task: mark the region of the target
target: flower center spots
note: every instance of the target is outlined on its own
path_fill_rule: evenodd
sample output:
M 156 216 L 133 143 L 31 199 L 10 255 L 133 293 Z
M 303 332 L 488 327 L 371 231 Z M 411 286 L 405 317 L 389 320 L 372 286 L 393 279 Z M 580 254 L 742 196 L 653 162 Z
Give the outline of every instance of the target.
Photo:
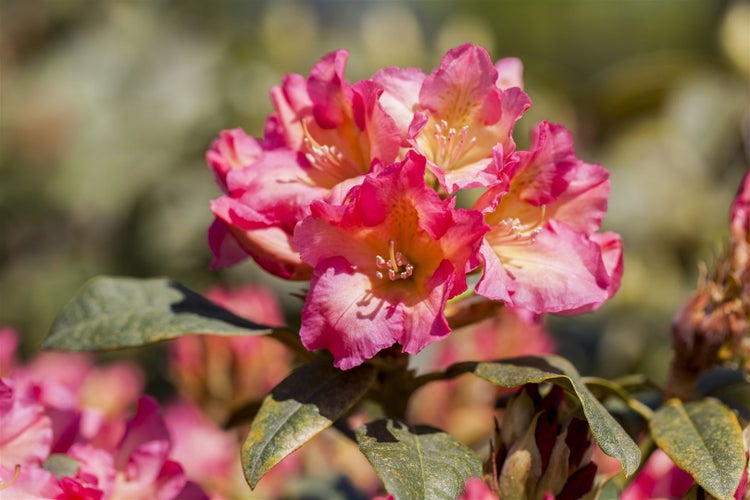
M 376 256 L 376 266 L 379 270 L 375 274 L 378 279 L 384 279 L 387 273 L 388 278 L 392 281 L 399 279 L 406 279 L 413 275 L 414 267 L 405 257 L 402 253 L 395 250 L 395 242 L 391 239 L 389 242 L 389 251 L 388 260 L 379 255 Z
M 542 205 L 539 209 L 539 216 L 530 222 L 522 224 L 519 218 L 506 218 L 497 223 L 486 237 L 492 246 L 509 245 L 521 245 L 526 246 L 535 244 L 535 236 L 542 231 L 542 226 L 545 220 L 546 205 Z
M 465 125 L 458 129 L 449 126 L 446 120 L 442 120 L 435 122 L 434 129 L 434 137 L 437 145 L 435 153 L 435 163 L 446 169 L 460 160 L 473 148 L 477 141 L 476 137 L 468 137 L 469 126 Z

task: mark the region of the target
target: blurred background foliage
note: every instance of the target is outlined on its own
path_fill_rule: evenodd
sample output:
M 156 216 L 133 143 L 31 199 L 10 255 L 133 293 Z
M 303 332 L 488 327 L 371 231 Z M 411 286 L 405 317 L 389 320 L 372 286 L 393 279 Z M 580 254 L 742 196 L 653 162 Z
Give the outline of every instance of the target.
M 344 47 L 351 53 L 347 71 L 351 81 L 367 77 L 383 65 L 418 66 L 431 72 L 447 49 L 468 41 L 486 46 L 494 59 L 515 55 L 524 61 L 526 89 L 534 104 L 517 128 L 516 141 L 524 147 L 528 129 L 542 118 L 561 123 L 572 129 L 580 158 L 605 165 L 611 171 L 612 191 L 605 228 L 622 233 L 625 243 L 625 275 L 619 294 L 598 312 L 574 318 L 550 318 L 562 351 L 585 373 L 612 376 L 639 370 L 662 382 L 670 359 L 669 326 L 671 316 L 695 285 L 700 260 L 711 262 L 727 233 L 728 207 L 748 162 L 750 83 L 750 4 L 745 2 L 692 0 L 442 1 L 354 1 L 137 0 L 102 2 L 94 0 L 0 0 L 0 323 L 17 327 L 26 337 L 26 353 L 34 352 L 58 310 L 88 278 L 100 274 L 142 276 L 169 275 L 200 291 L 213 284 L 267 283 L 278 292 L 291 319 L 301 303 L 288 294 L 302 290 L 304 283 L 284 283 L 266 276 L 251 263 L 218 272 L 209 271 L 210 254 L 204 234 L 212 218 L 207 202 L 220 194 L 202 157 L 219 130 L 240 126 L 253 135 L 262 135 L 262 122 L 271 109 L 267 91 L 288 72 L 306 73 L 328 51 Z

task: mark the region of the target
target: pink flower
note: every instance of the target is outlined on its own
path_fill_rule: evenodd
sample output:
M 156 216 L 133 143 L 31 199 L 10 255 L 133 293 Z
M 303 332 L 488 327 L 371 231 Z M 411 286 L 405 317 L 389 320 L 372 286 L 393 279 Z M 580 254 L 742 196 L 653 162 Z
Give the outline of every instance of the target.
M 222 430 L 218 425 L 211 421 L 194 405 L 184 401 L 176 401 L 165 409 L 164 420 L 172 438 L 172 451 L 170 456 L 183 467 L 187 476 L 211 491 L 221 493 L 228 497 L 232 497 L 232 488 L 244 482 L 239 464 L 240 449 L 235 435 L 231 432 Z
M 731 210 L 731 222 L 730 227 L 732 242 L 732 252 L 734 260 L 734 265 L 737 270 L 747 269 L 750 274 L 750 170 L 745 175 L 734 201 Z
M 682 498 L 693 484 L 694 480 L 688 473 L 678 468 L 662 450 L 656 449 L 644 467 L 635 478 L 621 494 L 621 500 L 640 500 L 646 498 Z
M 212 202 L 211 208 L 216 218 L 209 231 L 209 244 L 215 256 L 213 267 L 230 265 L 249 255 L 268 272 L 289 279 L 308 279 L 311 269 L 301 261 L 292 240 L 293 230 L 297 223 L 309 214 L 309 205 L 313 200 L 322 199 L 333 189 L 342 184 L 357 183 L 370 169 L 373 160 L 392 162 L 399 151 L 400 137 L 395 123 L 378 101 L 382 89 L 370 80 L 350 85 L 343 76 L 348 52 L 337 51 L 329 54 L 314 66 L 307 81 L 301 75 L 288 75 L 281 87 L 274 87 L 271 92 L 276 111 L 267 122 L 265 138 L 259 151 L 260 142 L 251 143 L 244 137 L 241 145 L 245 146 L 242 154 L 228 145 L 226 133 L 214 145 L 208 156 L 220 184 L 228 194 Z
M 394 161 L 399 151 L 399 138 L 397 126 L 378 101 L 383 88 L 368 79 L 350 85 L 345 78 L 344 73 L 348 52 L 343 49 L 328 54 L 313 67 L 305 85 L 299 75 L 287 77 L 282 88 L 276 87 L 271 90 L 272 97 L 283 126 L 286 147 L 303 153 L 318 185 L 330 188 L 344 180 L 368 173 L 373 160 L 388 162 Z
M 42 468 L 38 465 L 31 465 L 15 468 L 16 467 L 7 468 L 0 464 L 0 500 L 43 500 L 56 499 L 63 491 L 59 484 L 58 479 L 50 472 Z
M 217 139 L 213 141 L 210 149 L 206 154 L 206 161 L 214 173 L 217 184 L 223 191 L 227 193 L 226 177 L 230 171 L 241 168 L 252 163 L 259 158 L 263 151 L 263 146 L 261 142 L 249 136 L 240 128 L 222 131 Z
M 254 399 L 261 399 L 290 372 L 292 356 L 288 349 L 275 340 L 261 336 L 243 336 L 233 337 L 202 335 L 180 337 L 169 344 L 169 370 L 173 381 L 182 395 L 197 404 L 217 420 L 225 419 L 229 410 Z M 271 291 L 265 288 L 254 286 L 247 286 L 232 290 L 218 287 L 210 288 L 206 294 L 208 298 L 238 315 L 259 323 L 274 326 L 284 325 L 284 320 L 279 303 Z
M 101 367 L 95 366 L 90 356 L 76 353 L 46 352 L 35 357 L 25 366 L 18 366 L 13 376 L 16 383 L 43 405 L 46 414 L 52 419 L 54 435 L 52 453 L 65 453 L 75 441 L 94 441 L 96 445 L 109 448 L 117 444 L 124 430 L 125 413 L 135 403 L 143 388 L 145 377 L 139 366 L 129 362 L 120 362 Z
M 402 126 L 411 109 L 412 113 L 406 136 L 408 143 L 428 160 L 428 167 L 449 194 L 462 188 L 485 187 L 495 182 L 498 172 L 506 162 L 511 162 L 515 146 L 512 136 L 513 125 L 530 105 L 529 97 L 518 87 L 506 87 L 511 84 L 521 83 L 520 64 L 517 60 L 502 60 L 497 65 L 504 72 L 502 80 L 498 81 L 498 70 L 492 63 L 485 49 L 467 43 L 449 51 L 444 57 L 438 69 L 426 77 L 417 70 L 400 70 L 389 68 L 378 73 L 372 78 L 387 90 L 381 100 Z
M 523 65 L 520 59 L 512 57 L 509 57 L 498 60 L 495 64 L 495 68 L 498 73 L 497 85 L 502 91 L 513 87 L 518 87 L 522 89 L 524 87 L 523 80 Z
M 40 465 L 50 452 L 53 439 L 53 431 L 51 419 L 44 413 L 44 407 L 27 391 L 19 391 L 11 380 L 0 378 L 0 465 L 11 472 L 17 464 L 23 467 L 30 465 Z
M 113 491 L 116 479 L 116 471 L 114 465 L 114 457 L 111 451 L 104 450 L 93 446 L 89 444 L 79 444 L 72 445 L 67 455 L 76 460 L 81 464 L 73 478 L 65 478 L 79 484 L 75 485 L 69 481 L 67 487 L 73 489 L 82 489 L 89 490 L 90 494 L 95 494 L 93 490 L 97 490 L 108 497 Z M 76 498 L 72 494 L 71 498 Z
M 171 444 L 170 437 L 155 400 L 147 396 L 142 396 L 139 401 L 137 413 L 128 423 L 126 432 L 116 452 L 114 464 L 117 471 L 112 498 L 170 499 L 176 497 L 186 485 L 187 481 L 182 467 L 176 462 L 169 459 Z
M 443 200 L 424 183 L 425 158 L 410 151 L 404 161 L 388 165 L 377 165 L 361 184 L 350 191 L 341 205 L 332 205 L 321 201 L 313 203 L 310 216 L 297 227 L 294 240 L 304 260 L 315 268 L 302 316 L 301 339 L 307 349 L 327 349 L 334 355 L 336 367 L 349 369 L 397 342 L 409 353 L 416 353 L 428 344 L 447 335 L 451 331 L 443 314 L 446 300 L 466 290 L 465 269 L 474 257 L 486 228 L 477 212 L 453 208 L 453 200 Z
M 277 149 L 263 153 L 257 161 L 241 169 L 231 171 L 227 177 L 227 185 L 230 193 L 211 202 L 211 208 L 216 218 L 209 230 L 209 244 L 215 256 L 212 267 L 229 266 L 249 256 L 268 272 L 287 279 L 306 279 L 310 273 L 310 268 L 302 262 L 292 243 L 292 234 L 297 222 L 309 213 L 309 204 L 314 200 L 322 198 L 327 194 L 327 190 L 316 185 L 304 169 L 296 152 L 286 149 Z
M 464 491 L 458 498 L 458 500 L 498 500 L 499 498 L 483 480 L 477 477 L 471 477 L 466 482 Z
M 18 334 L 14 329 L 7 327 L 0 327 L 0 377 L 9 377 L 17 362 L 16 355 L 18 347 Z
M 576 158 L 569 132 L 562 126 L 542 122 L 533 130 L 531 151 L 518 152 L 519 164 L 505 166 L 499 177 L 500 182 L 485 192 L 474 206 L 483 213 L 490 228 L 481 250 L 485 272 L 476 289 L 478 294 L 538 313 L 547 312 L 569 313 L 590 311 L 598 307 L 612 296 L 618 288 L 622 271 L 622 249 L 620 237 L 612 233 L 595 234 L 606 211 L 609 188 L 608 174 L 602 166 L 584 163 Z

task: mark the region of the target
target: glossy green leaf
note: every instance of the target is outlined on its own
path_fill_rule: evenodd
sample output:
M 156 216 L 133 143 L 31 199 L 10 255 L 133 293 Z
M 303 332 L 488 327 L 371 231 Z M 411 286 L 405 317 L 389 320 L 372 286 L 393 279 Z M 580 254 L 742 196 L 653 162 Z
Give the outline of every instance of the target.
M 375 380 L 376 371 L 372 366 L 364 365 L 345 371 L 334 368 L 329 361 L 320 361 L 300 366 L 278 385 L 264 400 L 253 422 L 242 448 L 242 463 L 246 479 L 253 489 L 266 472 L 317 434 L 331 425 L 351 408 L 365 393 Z
M 714 399 L 708 399 L 684 404 L 676 399 L 672 399 L 656 411 L 650 423 L 651 434 L 657 445 L 681 468 L 692 475 L 696 482 L 716 498 L 731 499 L 739 484 L 745 465 L 745 454 L 741 427 L 736 417 L 732 411 Z
M 419 499 L 440 499 L 453 500 L 462 492 L 466 481 L 469 477 L 482 475 L 482 464 L 477 455 L 447 433 L 423 426 L 411 427 L 397 421 L 388 419 L 382 419 L 369 423 L 357 430 L 356 436 L 361 450 L 371 463 L 382 480 L 388 492 L 400 500 Z
M 199 295 L 173 280 L 163 278 L 141 279 L 114 277 L 99 277 L 88 282 L 58 315 L 44 344 L 44 348 L 81 351 L 102 350 L 140 346 L 189 334 L 254 335 L 270 333 L 273 329 L 239 317 Z
M 640 462 L 640 450 L 636 444 L 606 409 L 591 393 L 572 364 L 564 358 L 554 355 L 545 356 L 527 356 L 490 362 L 476 362 L 460 363 L 449 368 L 449 372 L 457 373 L 470 372 L 498 386 L 511 388 L 530 383 L 550 382 L 559 385 L 578 398 L 593 435 L 599 446 L 605 453 L 619 460 L 626 475 L 630 475 L 636 471 Z

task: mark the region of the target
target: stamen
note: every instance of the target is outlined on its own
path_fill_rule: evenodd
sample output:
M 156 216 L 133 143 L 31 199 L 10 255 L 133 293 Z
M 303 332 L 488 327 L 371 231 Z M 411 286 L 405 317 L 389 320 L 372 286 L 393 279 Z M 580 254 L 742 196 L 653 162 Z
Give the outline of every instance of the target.
M 310 134 L 304 121 L 300 121 L 304 133 L 303 144 L 305 151 L 305 157 L 312 167 L 321 172 L 331 176 L 338 181 L 350 178 L 360 174 L 361 172 L 352 169 L 352 165 L 347 162 L 344 156 L 335 145 L 322 145 L 315 140 Z
M 536 236 L 542 231 L 545 220 L 546 206 L 542 205 L 539 211 L 539 216 L 533 221 L 526 223 L 521 223 L 520 218 L 507 218 L 500 221 L 490 232 L 487 236 L 488 241 L 494 246 L 508 245 L 521 246 L 529 246 L 534 244 L 536 240 Z
M 375 276 L 381 280 L 385 278 L 385 272 L 386 270 L 388 278 L 392 281 L 399 279 L 406 279 L 413 275 L 414 267 L 402 253 L 395 250 L 395 242 L 391 239 L 389 242 L 389 259 L 387 260 L 378 254 L 376 257 L 376 267 L 384 271 L 376 271 Z
M 21 465 L 20 464 L 16 464 L 14 468 L 14 472 L 12 477 L 9 481 L 5 482 L 4 482 L 0 480 L 0 491 L 5 489 L 13 485 L 18 478 L 20 474 L 21 469 Z
M 468 138 L 469 126 L 465 125 L 458 129 L 450 127 L 446 120 L 441 120 L 435 123 L 435 127 L 434 136 L 437 146 L 434 157 L 437 164 L 446 170 L 463 158 L 473 147 L 477 141 L 476 137 Z

